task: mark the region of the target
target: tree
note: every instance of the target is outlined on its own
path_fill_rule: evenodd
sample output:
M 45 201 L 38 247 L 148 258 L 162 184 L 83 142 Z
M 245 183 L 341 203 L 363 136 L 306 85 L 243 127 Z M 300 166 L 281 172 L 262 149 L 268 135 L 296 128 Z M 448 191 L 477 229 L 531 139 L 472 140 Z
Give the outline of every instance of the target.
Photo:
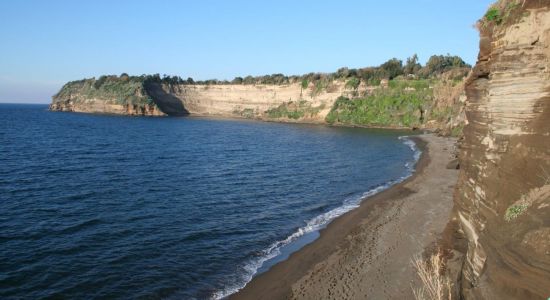
M 349 75 L 349 69 L 347 67 L 343 67 L 337 70 L 337 77 L 340 78 L 347 78 Z
M 413 74 L 417 74 L 417 72 L 421 69 L 421 65 L 418 62 L 418 58 L 417 54 L 413 54 L 411 57 L 407 58 L 407 60 L 403 70 L 405 75 Z
M 435 55 L 431 56 L 423 70 L 423 74 L 426 76 L 431 76 L 435 74 L 439 74 L 444 72 L 450 69 L 454 68 L 471 67 L 463 61 L 459 56 L 452 56 L 448 54 L 446 56 L 440 55 Z
M 403 74 L 403 68 L 402 61 L 397 59 L 398 58 L 392 58 L 380 66 L 387 78 L 392 79 L 402 74 Z
M 101 76 L 100 76 L 98 80 L 95 81 L 93 85 L 95 87 L 93 88 L 99 89 L 106 81 L 108 77 L 104 75 L 103 75 Z
M 195 82 L 192 77 L 188 77 L 186 81 L 186 83 L 191 85 L 194 84 L 195 84 Z
M 360 84 L 360 79 L 359 79 L 356 77 L 352 77 L 346 82 L 345 87 L 353 90 L 357 90 Z
M 246 84 L 254 84 L 255 82 L 254 76 L 253 78 L 251 75 L 249 75 L 247 76 L 243 79 L 243 83 Z

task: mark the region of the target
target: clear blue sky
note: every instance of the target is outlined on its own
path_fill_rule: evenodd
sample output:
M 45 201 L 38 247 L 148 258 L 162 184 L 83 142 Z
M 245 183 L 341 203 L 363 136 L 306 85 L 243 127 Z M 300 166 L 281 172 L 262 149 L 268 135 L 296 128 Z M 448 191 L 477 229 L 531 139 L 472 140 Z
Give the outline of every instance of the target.
M 163 0 L 155 1 L 130 0 L 105 1 L 16 0 L 0 2 L 0 102 L 16 102 L 49 103 L 51 97 L 66 81 L 124 72 L 134 75 L 157 73 L 204 79 L 231 79 L 237 76 L 283 73 L 288 75 L 312 72 L 331 72 L 343 66 L 360 67 L 379 65 L 393 56 L 403 60 L 417 52 L 423 64 L 432 54 L 457 54 L 473 65 L 478 52 L 478 35 L 472 25 L 482 16 L 493 0 L 473 0 L 315 1 L 280 0 L 276 1 L 243 0 L 227 1 L 200 0 L 190 1 Z

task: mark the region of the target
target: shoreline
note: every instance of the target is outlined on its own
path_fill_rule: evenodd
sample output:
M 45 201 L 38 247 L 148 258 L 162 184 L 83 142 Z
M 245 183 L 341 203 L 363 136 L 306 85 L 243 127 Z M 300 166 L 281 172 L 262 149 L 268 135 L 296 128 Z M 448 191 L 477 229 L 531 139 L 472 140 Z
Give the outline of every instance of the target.
M 457 171 L 444 168 L 451 158 L 445 156 L 451 153 L 456 140 L 426 134 L 409 137 L 422 153 L 414 168 L 414 173 L 404 180 L 372 196 L 363 199 L 358 207 L 334 219 L 319 231 L 320 236 L 268 270 L 256 276 L 242 289 L 228 297 L 228 299 L 257 299 L 332 298 L 343 299 L 370 297 L 378 298 L 407 297 L 412 296 L 411 283 L 415 280 L 410 260 L 436 241 L 436 236 L 445 229 L 452 206 L 452 191 L 456 183 Z M 437 189 L 440 182 L 433 186 L 423 186 L 431 179 L 442 179 L 448 183 L 446 187 L 447 200 L 436 210 L 438 222 L 436 234 L 429 232 L 422 234 L 415 232 L 406 237 L 414 244 L 419 242 L 417 238 L 425 240 L 408 251 L 391 244 L 392 240 L 403 240 L 403 234 L 397 234 L 391 225 L 422 219 L 420 214 L 404 213 L 404 206 L 417 206 L 406 201 L 417 196 L 420 188 L 431 194 L 432 201 L 439 196 L 433 189 Z M 397 264 L 391 252 L 400 252 L 396 250 L 404 250 L 413 256 L 407 257 L 400 255 L 401 261 Z M 390 262 L 398 273 L 382 270 L 377 265 L 381 262 Z M 439 169 L 451 176 L 430 175 L 434 168 Z M 396 276 L 401 277 L 402 284 L 395 285 Z M 393 290 L 385 288 L 390 280 Z M 421 228 L 410 227 L 409 230 L 417 231 Z M 382 231 L 387 231 L 388 237 L 381 235 Z M 431 206 L 429 201 L 422 206 Z M 424 221 L 431 224 L 431 218 Z M 370 253 L 364 257 L 365 251 Z M 409 268 L 409 272 L 402 271 Z
M 248 118 L 236 116 L 209 114 L 191 114 L 179 116 L 160 115 L 124 114 L 105 112 L 66 111 L 56 110 L 49 109 L 50 104 L 43 104 L 48 106 L 48 111 L 53 112 L 74 113 L 78 114 L 97 115 L 101 116 L 130 117 L 162 118 L 181 118 L 204 119 L 246 121 L 287 124 L 294 124 L 317 125 L 341 128 L 352 128 L 373 129 L 394 130 L 398 131 L 423 132 L 433 133 L 433 129 L 429 128 L 417 128 L 394 126 L 367 125 L 335 123 L 331 124 L 323 120 L 320 121 L 311 119 L 299 120 L 288 119 Z

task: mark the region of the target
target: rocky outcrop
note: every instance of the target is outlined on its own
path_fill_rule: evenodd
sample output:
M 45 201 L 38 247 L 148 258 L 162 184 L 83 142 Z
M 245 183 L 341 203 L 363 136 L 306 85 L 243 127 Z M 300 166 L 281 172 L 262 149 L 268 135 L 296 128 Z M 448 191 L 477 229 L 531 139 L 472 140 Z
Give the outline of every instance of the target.
M 140 116 L 165 116 L 166 114 L 155 105 L 146 105 L 146 106 L 135 104 L 120 104 L 113 100 L 108 100 L 93 98 L 87 98 L 84 100 L 79 100 L 79 95 L 75 95 L 74 98 L 69 98 L 64 101 L 60 101 L 50 104 L 49 109 L 53 111 L 62 111 L 71 112 L 90 113 L 113 114 Z
M 527 0 L 523 1 L 499 1 L 480 24 L 481 41 L 478 61 L 466 85 L 467 102 L 466 113 L 468 124 L 465 128 L 460 157 L 461 172 L 455 196 L 456 217 L 467 240 L 467 244 L 461 279 L 461 292 L 465 299 L 547 299 L 550 295 L 550 7 L 549 1 Z
M 144 86 L 144 82 L 138 79 L 122 78 L 117 78 L 110 81 L 105 78 L 106 83 L 98 84 L 101 80 L 87 79 L 70 82 L 64 85 L 60 91 L 52 97 L 52 102 L 48 108 L 53 111 L 60 111 L 90 113 L 118 114 L 127 115 L 154 116 L 163 116 L 167 114 L 153 101 Z

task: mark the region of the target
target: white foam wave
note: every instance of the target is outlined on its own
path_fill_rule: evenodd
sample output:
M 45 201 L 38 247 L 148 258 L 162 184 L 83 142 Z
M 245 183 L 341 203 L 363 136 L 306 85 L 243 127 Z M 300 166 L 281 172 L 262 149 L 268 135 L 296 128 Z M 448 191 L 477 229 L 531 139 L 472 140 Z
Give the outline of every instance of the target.
M 411 136 L 401 136 L 397 138 L 400 140 L 406 145 L 413 151 L 413 161 L 407 162 L 405 164 L 406 168 L 413 173 L 415 171 L 414 167 L 420 158 L 420 157 L 422 153 L 418 148 L 416 144 L 410 137 Z
M 334 219 L 358 207 L 364 199 L 385 190 L 394 185 L 403 181 L 412 175 L 414 171 L 414 166 L 421 156 L 421 151 L 417 148 L 416 143 L 407 136 L 400 136 L 399 139 L 410 148 L 413 153 L 414 161 L 405 164 L 408 171 L 406 175 L 396 180 L 391 181 L 370 190 L 357 197 L 350 197 L 344 200 L 342 206 L 333 209 L 310 220 L 302 227 L 285 239 L 275 242 L 262 251 L 262 255 L 255 259 L 249 262 L 243 266 L 244 271 L 241 275 L 239 283 L 217 292 L 212 295 L 211 299 L 223 299 L 243 288 L 247 283 L 251 281 L 253 277 L 265 262 L 281 254 L 281 248 L 295 241 L 306 234 L 311 232 L 320 230 Z

